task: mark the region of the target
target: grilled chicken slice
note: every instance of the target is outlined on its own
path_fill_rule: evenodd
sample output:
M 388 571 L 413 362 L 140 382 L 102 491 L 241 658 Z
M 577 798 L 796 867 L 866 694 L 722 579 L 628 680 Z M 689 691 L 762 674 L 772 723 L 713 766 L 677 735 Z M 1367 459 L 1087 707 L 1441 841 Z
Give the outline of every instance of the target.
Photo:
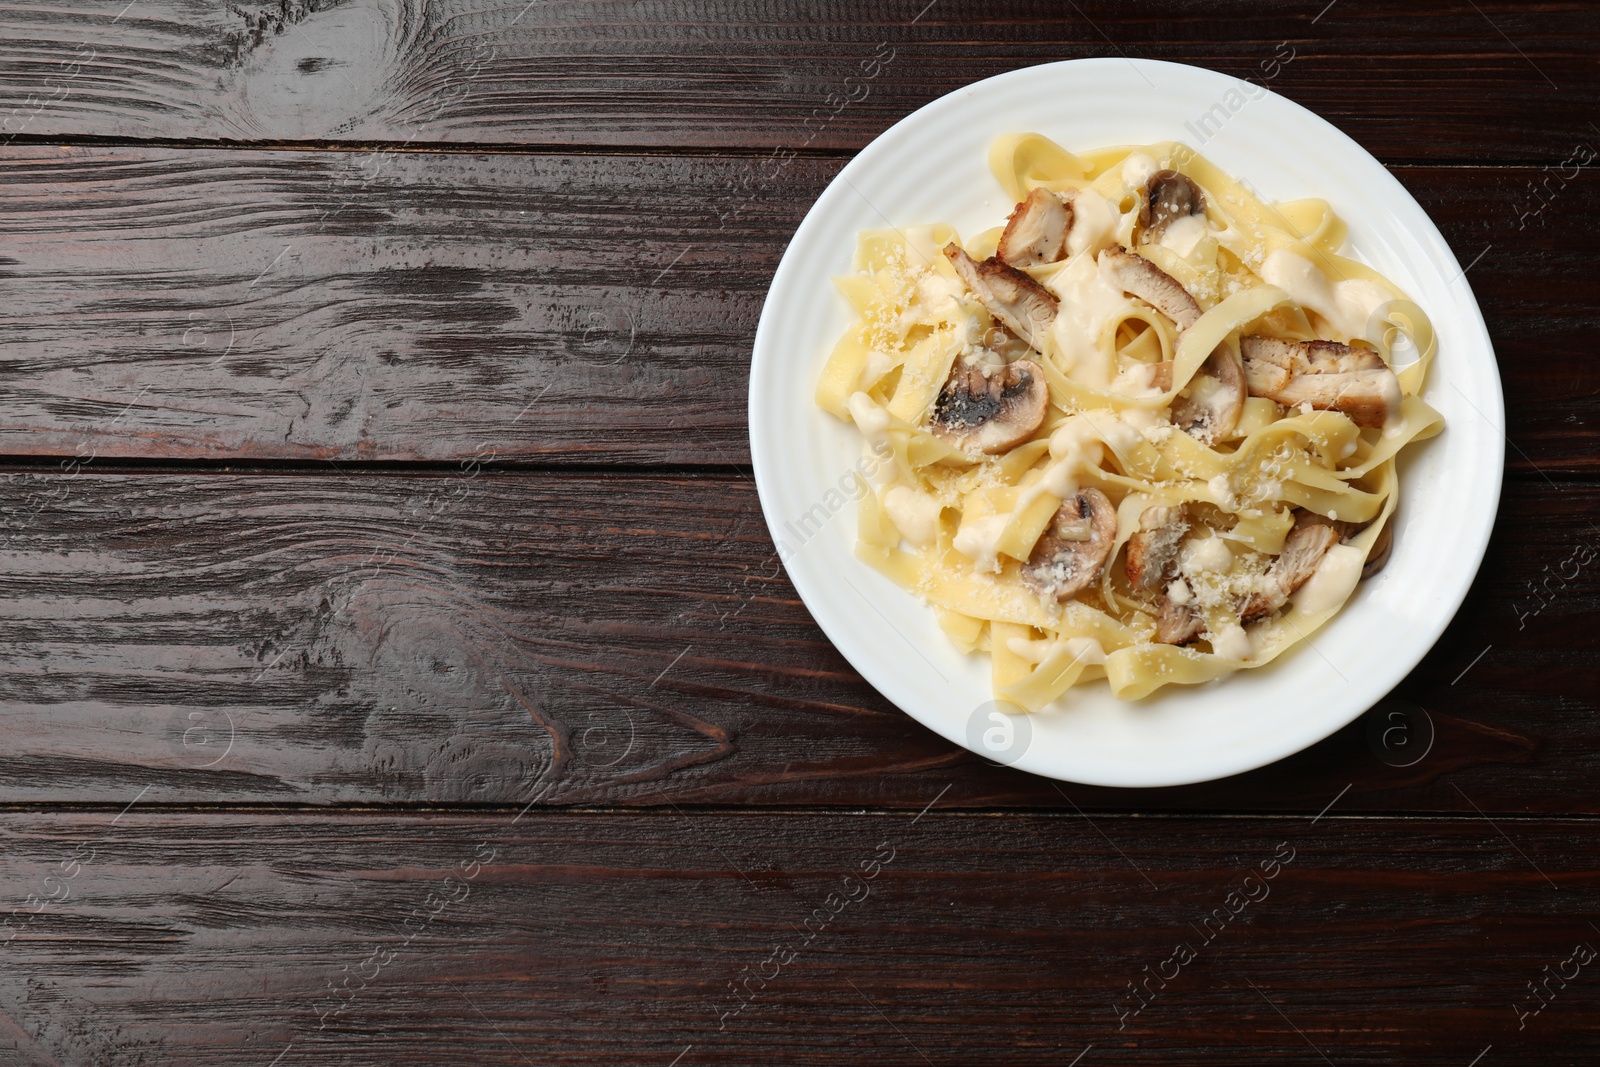
M 1053 192 L 1037 187 L 1014 210 L 998 244 L 997 257 L 1016 268 L 1058 262 L 1067 255 L 1067 235 L 1073 222 L 1073 208 Z
M 1042 595 L 1064 602 L 1095 583 L 1102 573 L 1116 540 L 1117 524 L 1116 513 L 1108 498 L 1098 489 L 1086 488 L 1063 502 L 1020 572 L 1024 583 Z
M 1099 253 L 1098 262 L 1108 281 L 1126 293 L 1144 300 L 1172 320 L 1182 331 L 1199 319 L 1202 309 L 1182 285 L 1151 261 L 1120 246 L 1112 246 Z
M 1205 620 L 1194 608 L 1191 598 L 1181 603 L 1173 598 L 1169 591 L 1161 600 L 1157 617 L 1156 641 L 1163 644 L 1184 645 L 1197 639 L 1205 629 Z
M 1207 446 L 1231 435 L 1238 424 L 1247 396 L 1246 378 L 1243 364 L 1237 351 L 1227 342 L 1213 350 L 1199 371 L 1190 381 L 1184 394 L 1173 399 L 1172 410 L 1173 422 Z
M 1382 570 L 1392 553 L 1394 524 L 1392 520 L 1385 524 L 1369 551 L 1361 572 L 1361 581 L 1370 578 Z M 1342 540 L 1346 540 L 1368 527 L 1371 523 L 1327 519 L 1308 511 L 1302 511 L 1297 517 L 1297 523 L 1315 522 L 1329 526 L 1337 532 Z
M 1401 394 L 1397 378 L 1375 351 L 1326 340 L 1295 342 L 1251 334 L 1240 339 L 1246 383 L 1250 395 L 1267 398 L 1291 407 L 1307 402 L 1315 409 L 1340 411 L 1363 427 L 1381 427 L 1400 405 Z
M 1032 437 L 1044 420 L 1048 405 L 1048 387 L 1038 365 L 1028 360 L 1016 360 L 986 375 L 982 368 L 958 361 L 934 404 L 931 431 L 964 451 L 1001 454 Z
M 945 247 L 944 253 L 975 297 L 1006 327 L 1036 350 L 1042 352 L 1045 339 L 1058 311 L 1059 301 L 1055 296 L 1028 275 L 994 256 L 981 262 L 975 261 L 954 242 Z
M 1147 183 L 1144 199 L 1141 204 L 1139 222 L 1145 242 L 1159 242 L 1169 226 L 1180 217 L 1205 214 L 1205 198 L 1198 185 L 1181 173 L 1170 169 L 1157 172 Z
M 1152 506 L 1141 513 L 1139 529 L 1128 540 L 1125 568 L 1130 585 L 1136 591 L 1147 592 L 1163 588 L 1177 562 L 1178 550 L 1191 525 L 1184 506 Z
M 1192 526 L 1184 505 L 1148 507 L 1141 515 L 1139 529 L 1129 538 L 1125 568 L 1131 588 L 1140 592 L 1163 590 L 1158 609 L 1156 639 L 1159 643 L 1179 645 L 1195 640 L 1204 629 L 1204 620 L 1194 608 L 1192 594 L 1186 582 L 1174 576 L 1181 547 Z M 1185 595 L 1177 599 L 1172 595 L 1174 585 Z
M 1277 611 L 1312 574 L 1328 550 L 1341 540 L 1340 533 L 1331 525 L 1305 512 L 1301 512 L 1286 539 L 1282 550 L 1268 570 L 1267 577 L 1271 588 L 1250 598 L 1240 612 L 1241 623 L 1249 623 Z

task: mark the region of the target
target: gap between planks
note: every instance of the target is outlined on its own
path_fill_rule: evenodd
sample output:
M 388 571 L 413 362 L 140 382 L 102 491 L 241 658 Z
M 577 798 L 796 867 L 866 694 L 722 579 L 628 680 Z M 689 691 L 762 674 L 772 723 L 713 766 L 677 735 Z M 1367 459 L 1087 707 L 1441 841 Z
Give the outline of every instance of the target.
M 240 140 L 194 138 L 145 138 L 108 135 L 18 135 L 0 146 L 31 148 L 97 148 L 180 149 L 211 152 L 263 152 L 462 156 L 485 155 L 531 156 L 696 158 L 763 159 L 781 151 L 802 159 L 847 161 L 859 154 L 861 148 L 731 146 L 670 148 L 655 144 L 623 145 L 550 142 L 546 143 L 418 141 Z M 1387 168 L 1411 168 L 1500 171 L 1561 166 L 1569 153 L 1561 152 L 1546 158 L 1483 160 L 1436 160 L 1423 157 L 1377 158 Z

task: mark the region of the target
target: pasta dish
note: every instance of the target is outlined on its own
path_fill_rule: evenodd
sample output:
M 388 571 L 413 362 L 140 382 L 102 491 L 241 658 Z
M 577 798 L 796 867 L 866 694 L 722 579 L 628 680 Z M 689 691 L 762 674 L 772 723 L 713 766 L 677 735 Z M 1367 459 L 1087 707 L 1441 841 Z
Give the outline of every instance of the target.
M 1405 445 L 1440 431 L 1442 418 L 1419 397 L 1436 344 L 1427 316 L 1391 282 L 1343 252 L 1347 228 L 1321 199 L 1272 204 L 1180 143 L 1071 152 L 1036 133 L 1002 136 L 991 146 L 988 165 L 1015 208 L 1002 224 L 964 240 L 944 223 L 861 233 L 850 274 L 835 281 L 857 314 L 827 360 L 814 395 L 821 408 L 854 425 L 877 460 L 858 482 L 858 557 L 925 601 L 961 651 L 989 655 L 995 697 L 1037 712 L 1079 683 L 1104 678 L 1118 698 L 1139 699 L 1170 683 L 1197 683 L 1265 664 L 1313 635 L 1388 558 L 1398 491 L 1395 457 Z

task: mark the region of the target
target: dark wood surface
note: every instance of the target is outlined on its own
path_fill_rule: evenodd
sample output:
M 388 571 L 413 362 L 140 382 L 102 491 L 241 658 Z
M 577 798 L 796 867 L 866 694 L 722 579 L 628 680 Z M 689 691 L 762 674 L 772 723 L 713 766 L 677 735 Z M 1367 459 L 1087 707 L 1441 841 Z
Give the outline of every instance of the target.
M 1366 721 L 1285 762 L 1218 783 L 1143 792 L 1071 787 L 987 764 L 917 725 L 869 688 L 817 630 L 780 569 L 749 481 L 733 473 L 687 476 L 548 473 L 93 473 L 9 473 L 9 494 L 31 503 L 13 515 L 0 586 L 0 620 L 11 650 L 0 672 L 13 738 L 0 760 L 0 803 L 72 797 L 110 803 L 148 786 L 161 802 L 600 804 L 864 805 L 918 809 L 945 784 L 948 803 L 1061 808 L 1313 812 L 1346 785 L 1343 809 L 1599 813 L 1600 739 L 1593 632 L 1600 619 L 1597 568 L 1534 570 L 1529 560 L 1563 561 L 1597 537 L 1587 518 L 1600 510 L 1600 489 L 1576 482 L 1555 492 L 1515 479 L 1488 559 L 1462 615 L 1393 698 L 1414 704 L 1418 745 L 1433 728 L 1426 759 L 1373 741 Z
M 0 0 L 0 921 L 0 1064 L 1083 1064 L 1111 1063 L 1578 1064 L 1600 1059 L 1600 936 L 1600 652 L 1600 485 L 1596 175 L 1561 164 L 1600 145 L 1600 5 L 1305 2 L 841 3 L 296 0 L 240 5 L 148 0 L 47 4 Z M 919 105 L 984 76 L 1091 54 L 1170 59 L 1255 78 L 1333 120 L 1385 161 L 1437 221 L 1468 273 L 1494 337 L 1507 399 L 1507 482 L 1490 554 L 1461 613 L 1421 666 L 1363 720 L 1282 763 L 1219 783 L 1123 792 L 1055 783 L 989 765 L 929 733 L 870 690 L 817 630 L 778 565 L 749 476 L 744 411 L 750 343 L 767 285 L 795 224 L 852 152 Z M 760 179 L 775 148 L 797 152 L 776 183 Z
M 743 192 L 764 173 L 761 159 L 709 156 L 375 153 L 14 146 L 0 154 L 9 178 L 0 188 L 0 273 L 16 323 L 0 341 L 0 365 L 13 384 L 0 403 L 0 448 L 14 455 L 276 460 L 536 461 L 553 465 L 601 462 L 729 465 L 746 462 L 747 362 L 762 299 L 789 235 L 843 161 L 799 158 L 758 198 Z M 1534 215 L 1526 188 L 1547 178 L 1544 167 L 1405 166 L 1395 170 L 1452 242 L 1475 287 L 1500 352 L 1515 467 L 1592 475 L 1600 468 L 1600 401 L 1589 377 L 1599 325 L 1600 225 L 1574 206 L 1600 195 L 1600 178 L 1587 168 L 1572 175 L 1555 205 Z M 596 252 L 625 245 L 629 252 L 619 267 Z
M 1569 1064 L 1600 1043 L 1599 958 L 1538 1001 L 1526 987 L 1600 939 L 1591 923 L 1600 895 L 1587 822 L 1339 818 L 1090 820 L 1075 815 L 702 812 L 461 816 L 176 814 L 142 809 L 9 818 L 6 880 L 55 903 L 14 921 L 0 1001 L 16 1063 L 436 1063 L 455 1045 L 463 1062 L 497 1064 L 727 1063 L 1064 1064 L 1171 1063 L 1206 1047 L 1222 1063 L 1350 1063 L 1467 1064 L 1488 1045 L 1494 1062 Z
M 1258 80 L 1325 115 L 1385 159 L 1556 162 L 1590 132 L 1582 120 L 1600 105 L 1600 15 L 1589 3 L 1449 2 L 1389 3 L 1282 0 L 1068 1 L 901 0 L 874 6 L 827 0 L 718 0 L 686 6 L 611 0 L 518 0 L 489 4 L 455 0 L 281 0 L 223 5 L 184 0 L 91 0 L 70 6 L 5 0 L 0 108 L 20 110 L 4 134 L 52 141 L 70 137 L 319 141 L 736 149 L 857 149 L 908 112 L 971 81 L 1045 61 L 1115 55 L 1191 63 Z

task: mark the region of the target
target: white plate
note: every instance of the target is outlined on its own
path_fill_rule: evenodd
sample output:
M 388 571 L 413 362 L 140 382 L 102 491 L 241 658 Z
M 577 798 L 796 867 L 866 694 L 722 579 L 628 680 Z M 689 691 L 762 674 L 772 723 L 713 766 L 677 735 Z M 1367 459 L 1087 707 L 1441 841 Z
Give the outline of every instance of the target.
M 1339 130 L 1297 104 L 1258 87 L 1205 69 L 1148 60 L 1093 59 L 1036 66 L 984 80 L 926 105 L 882 134 L 845 167 L 803 220 L 774 277 L 754 343 L 749 413 L 752 456 L 764 514 L 793 584 L 825 633 L 864 678 L 901 709 L 949 740 L 1034 773 L 1076 782 L 1116 786 L 1166 786 L 1208 780 L 1249 770 L 1295 753 L 1340 729 L 1376 703 L 1421 660 L 1458 609 L 1481 561 L 1498 502 L 1503 456 L 1503 402 L 1490 340 L 1461 266 L 1421 207 L 1375 159 Z M 1118 702 L 1102 681 L 1071 690 L 1055 709 L 1017 719 L 1009 746 L 992 711 L 987 655 L 962 655 L 939 630 L 932 610 L 854 557 L 856 507 L 846 488 L 862 450 L 856 430 L 819 410 L 811 400 L 818 373 L 852 313 L 829 279 L 848 272 L 858 230 L 947 221 L 967 236 L 1000 223 L 1013 206 L 986 168 L 987 147 L 998 133 L 1040 131 L 1070 150 L 1182 140 L 1271 200 L 1323 196 L 1349 225 L 1353 255 L 1384 273 L 1423 307 L 1438 331 L 1439 351 L 1424 396 L 1448 421 L 1441 436 L 1412 447 L 1401 468 L 1402 493 L 1392 559 L 1309 644 L 1293 649 L 1271 665 L 1196 687 L 1170 687 L 1141 702 Z

